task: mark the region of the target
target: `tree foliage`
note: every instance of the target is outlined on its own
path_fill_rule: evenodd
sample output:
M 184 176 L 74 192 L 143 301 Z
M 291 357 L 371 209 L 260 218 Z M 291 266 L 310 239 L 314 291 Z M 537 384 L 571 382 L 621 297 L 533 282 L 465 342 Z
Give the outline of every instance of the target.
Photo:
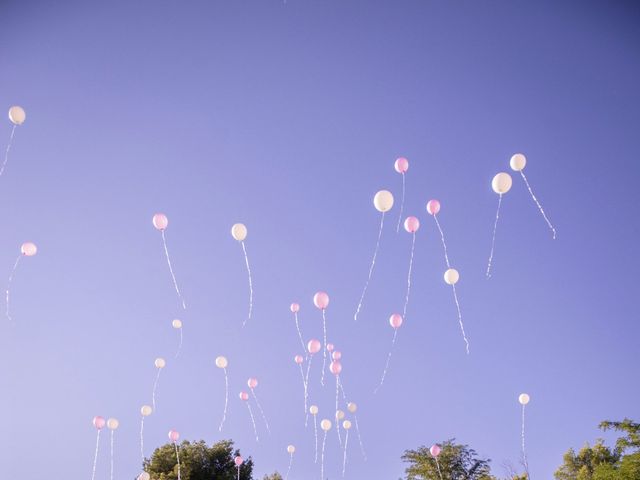
M 203 441 L 193 442 L 183 441 L 179 446 L 181 480 L 238 480 L 238 471 L 233 459 L 241 453 L 238 449 L 234 450 L 232 440 L 224 440 L 214 444 L 210 447 Z M 145 459 L 144 468 L 150 475 L 151 480 L 177 480 L 178 470 L 175 447 L 173 443 L 169 443 L 158 448 L 154 451 L 150 459 Z M 253 462 L 249 456 L 240 467 L 240 480 L 252 480 Z

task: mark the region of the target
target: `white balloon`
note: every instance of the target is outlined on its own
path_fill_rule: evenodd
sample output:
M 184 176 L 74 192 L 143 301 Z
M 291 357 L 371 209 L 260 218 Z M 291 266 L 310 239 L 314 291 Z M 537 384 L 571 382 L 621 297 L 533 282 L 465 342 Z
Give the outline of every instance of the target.
M 350 429 L 352 425 L 351 421 L 347 420 L 346 419 L 343 423 L 343 427 L 345 430 L 349 430 Z
M 335 416 L 337 421 L 344 419 L 345 415 L 345 412 L 341 410 L 337 410 Z
M 36 255 L 37 251 L 37 247 L 34 243 L 30 242 L 26 242 L 21 245 L 21 253 L 25 256 L 32 256 Z
M 320 424 L 322 430 L 325 431 L 325 432 L 330 430 L 332 426 L 332 422 L 331 421 L 327 419 L 323 419 Z
M 526 165 L 526 156 L 520 153 L 517 153 L 512 156 L 510 160 L 510 166 L 512 170 L 516 171 L 520 171 L 524 169 Z
M 162 358 L 156 358 L 155 362 L 154 363 L 156 368 L 161 369 L 165 367 L 166 365 L 166 361 Z
M 182 328 L 182 321 L 178 319 L 174 319 L 172 322 L 172 326 L 174 329 L 178 329 Z
M 504 172 L 500 172 L 493 177 L 492 184 L 492 188 L 495 193 L 502 194 L 507 193 L 510 189 L 512 185 L 512 179 L 509 174 Z
M 529 395 L 525 393 L 521 393 L 523 394 L 520 394 L 518 399 L 520 404 L 525 405 L 526 405 L 529 403 L 530 399 Z
M 226 357 L 222 356 L 218 356 L 215 361 L 216 366 L 219 368 L 223 369 L 227 367 L 228 365 L 228 361 Z
M 287 451 L 289 454 L 293 454 L 295 451 L 295 446 L 293 445 L 288 445 L 287 447 Z
M 119 422 L 117 419 L 113 418 L 109 418 L 106 423 L 107 427 L 111 430 L 116 430 L 119 426 Z
M 309 410 L 312 415 L 317 415 L 319 410 L 317 406 L 315 405 L 311 405 Z
M 145 406 L 141 407 L 141 412 L 142 416 L 146 416 L 144 417 L 151 415 L 153 411 L 152 407 L 148 405 L 143 405 Z
M 386 190 L 381 190 L 375 194 L 373 202 L 376 209 L 381 212 L 385 212 L 389 211 L 392 207 L 394 203 L 394 199 L 392 193 Z
M 353 402 L 349 402 L 347 406 L 349 412 L 351 413 L 355 413 L 357 410 L 357 404 Z
M 8 116 L 10 121 L 16 125 L 22 125 L 26 118 L 26 113 L 22 107 L 18 106 L 13 106 L 9 109 Z
M 444 274 L 444 280 L 447 284 L 451 285 L 455 285 L 458 282 L 459 278 L 459 273 L 456 269 L 453 268 L 447 269 Z
M 238 241 L 244 241 L 247 235 L 247 229 L 245 225 L 241 223 L 237 223 L 232 226 L 231 233 L 234 239 Z

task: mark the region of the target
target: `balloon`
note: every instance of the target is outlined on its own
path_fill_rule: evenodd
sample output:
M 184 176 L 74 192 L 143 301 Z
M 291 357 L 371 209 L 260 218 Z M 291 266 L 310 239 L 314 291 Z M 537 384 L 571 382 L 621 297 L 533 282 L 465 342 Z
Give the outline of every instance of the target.
M 508 173 L 502 172 L 495 175 L 492 181 L 492 188 L 496 194 L 497 193 L 501 195 L 508 192 L 512 185 L 512 178 Z
M 309 410 L 312 415 L 317 415 L 319 410 L 317 406 L 315 405 L 311 405 Z
M 396 313 L 390 316 L 389 321 L 390 325 L 395 329 L 399 328 L 402 324 L 403 323 L 403 319 L 401 315 Z
M 510 166 L 512 170 L 517 171 L 521 171 L 525 168 L 526 164 L 526 158 L 523 154 L 517 153 L 512 156 L 510 160 Z
M 137 480 L 150 480 L 150 475 L 146 472 L 142 472 L 137 478 Z
M 30 257 L 36 255 L 37 251 L 37 247 L 34 243 L 30 242 L 26 242 L 21 245 L 21 253 L 25 256 Z
M 165 367 L 166 365 L 166 361 L 162 358 L 157 358 L 154 363 L 156 368 L 161 369 Z
M 243 463 L 243 458 L 240 456 L 236 456 L 234 460 L 235 465 L 238 467 L 240 467 Z
M 26 118 L 26 113 L 22 107 L 18 106 L 12 106 L 8 112 L 8 116 L 11 122 L 16 125 L 22 125 Z
M 293 445 L 288 445 L 287 447 L 287 451 L 289 454 L 293 454 L 295 451 L 295 446 Z
M 106 422 L 104 418 L 100 416 L 95 416 L 92 421 L 93 425 L 96 429 L 100 430 L 105 427 Z
M 329 297 L 327 293 L 320 291 L 315 294 L 313 298 L 313 302 L 314 304 L 318 309 L 322 310 L 326 309 L 329 303 Z
M 295 303 L 293 303 L 290 305 L 290 309 L 292 313 L 296 313 L 298 312 L 300 308 L 299 304 Z
M 174 430 L 170 430 L 168 433 L 168 435 L 169 439 L 173 442 L 177 442 L 180 436 L 179 432 L 178 432 Z
M 439 213 L 441 206 L 439 201 L 438 200 L 432 199 L 427 203 L 426 208 L 427 212 L 431 215 L 436 215 Z
M 444 280 L 447 284 L 451 285 L 455 285 L 459 280 L 459 273 L 456 269 L 452 268 L 449 269 L 444 272 Z
M 250 389 L 252 389 L 256 388 L 258 384 L 258 380 L 255 378 L 253 377 L 248 379 L 247 384 Z
M 247 229 L 245 225 L 241 223 L 237 223 L 232 226 L 231 233 L 234 239 L 241 242 L 244 241 L 247 235 Z
M 335 375 L 339 375 L 342 369 L 341 363 L 338 361 L 332 361 L 330 364 L 329 368 L 331 373 Z
M 107 421 L 106 426 L 107 424 L 108 429 L 112 430 L 116 430 L 119 426 L 119 422 L 117 419 L 113 418 L 109 418 Z
M 525 405 L 527 405 L 528 404 L 530 400 L 530 396 L 528 394 L 524 393 L 523 393 L 521 394 L 520 394 L 518 399 L 520 404 Z
M 301 364 L 302 364 L 304 360 L 302 356 L 300 355 L 296 355 L 294 358 L 295 363 L 300 365 Z
M 152 222 L 155 228 L 158 230 L 162 231 L 166 229 L 168 225 L 168 219 L 166 215 L 162 213 L 156 213 L 153 217 Z
M 228 361 L 226 357 L 222 356 L 218 356 L 215 361 L 216 366 L 221 369 L 223 369 L 227 367 L 228 363 Z
M 336 420 L 340 420 L 344 419 L 345 415 L 345 412 L 341 410 L 337 410 L 336 413 Z
M 182 328 L 182 321 L 178 319 L 176 319 L 172 321 L 172 326 L 174 329 L 178 329 Z
M 333 352 L 334 348 L 335 348 L 334 344 L 330 343 L 328 343 L 326 347 L 327 351 L 332 352 Z
M 322 430 L 326 432 L 330 430 L 332 426 L 332 422 L 331 421 L 327 419 L 323 419 L 320 424 Z
M 441 452 L 441 448 L 437 445 L 434 445 L 430 447 L 430 452 L 433 457 L 438 457 Z
M 349 420 L 345 420 L 343 423 L 343 427 L 345 430 L 349 430 L 351 428 L 352 424 Z
M 321 348 L 321 344 L 319 340 L 315 339 L 313 339 L 308 342 L 307 348 L 309 352 L 309 353 L 314 354 L 319 352 Z
M 383 212 L 383 213 L 388 211 L 392 208 L 394 201 L 392 193 L 386 190 L 381 190 L 375 194 L 373 202 L 375 207 L 378 211 Z
M 142 416 L 146 416 L 144 417 L 151 415 L 153 411 L 152 407 L 148 405 L 143 405 L 145 406 L 141 407 L 141 412 Z
M 349 402 L 347 405 L 347 408 L 350 413 L 355 413 L 357 410 L 357 404 L 353 402 Z
M 410 216 L 405 219 L 404 226 L 405 230 L 409 233 L 415 233 L 419 228 L 420 224 L 419 219 L 413 216 Z
M 249 397 L 248 393 L 247 393 L 243 391 L 241 393 L 240 391 L 239 398 L 243 401 L 248 401 Z
M 332 354 L 333 361 L 334 360 L 340 360 L 342 355 L 340 351 L 334 351 Z
M 399 173 L 405 174 L 409 167 L 409 163 L 407 159 L 403 157 L 400 157 L 395 161 L 394 166 L 395 170 Z

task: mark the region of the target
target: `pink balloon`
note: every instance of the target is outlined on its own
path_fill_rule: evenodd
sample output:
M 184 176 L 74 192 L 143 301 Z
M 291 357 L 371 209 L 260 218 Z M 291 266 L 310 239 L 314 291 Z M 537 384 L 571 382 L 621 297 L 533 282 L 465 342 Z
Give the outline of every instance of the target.
M 247 384 L 250 389 L 252 389 L 256 388 L 258 384 L 258 380 L 254 377 L 252 377 L 248 379 Z
M 334 344 L 330 343 L 329 342 L 326 346 L 327 351 L 331 352 L 333 351 L 335 347 Z
M 302 364 L 304 359 L 303 358 L 301 355 L 296 355 L 294 358 L 295 363 L 298 364 Z
M 37 248 L 35 244 L 31 242 L 26 242 L 21 245 L 21 253 L 25 256 L 33 256 L 37 253 Z
M 298 312 L 300 307 L 298 303 L 292 303 L 290 306 L 290 308 L 291 312 L 296 313 Z
M 248 393 L 247 393 L 243 391 L 241 393 L 240 391 L 239 398 L 243 401 L 248 401 L 249 397 Z
M 332 359 L 335 360 L 340 360 L 342 355 L 341 352 L 336 350 L 332 354 Z
M 441 452 L 441 448 L 437 445 L 434 445 L 430 447 L 430 452 L 433 457 L 438 457 Z
M 158 230 L 162 231 L 166 229 L 168 225 L 168 219 L 166 215 L 162 213 L 156 213 L 153 217 L 152 221 L 155 228 Z
M 390 316 L 389 321 L 390 325 L 395 329 L 399 328 L 402 324 L 403 323 L 403 319 L 401 315 L 396 313 Z
M 327 293 L 320 291 L 315 294 L 313 298 L 313 302 L 315 306 L 319 309 L 323 310 L 326 309 L 329 303 L 329 297 Z
M 404 227 L 406 231 L 410 233 L 415 233 L 419 228 L 420 224 L 419 219 L 413 216 L 408 216 L 410 217 L 407 217 L 404 223 Z
M 399 173 L 403 174 L 407 171 L 409 167 L 409 163 L 407 159 L 403 157 L 400 157 L 395 161 L 394 166 L 395 170 Z
M 173 442 L 177 442 L 180 436 L 179 432 L 178 432 L 174 430 L 170 430 L 168 433 L 168 435 L 169 439 Z
M 243 458 L 240 456 L 236 456 L 234 460 L 235 465 L 238 467 L 240 467 L 243 463 Z
M 427 212 L 432 215 L 435 215 L 439 213 L 440 209 L 440 203 L 438 200 L 432 199 L 427 203 L 426 208 Z
M 101 416 L 95 416 L 92 421 L 94 426 L 97 430 L 101 430 L 106 424 L 106 423 L 105 419 Z
M 319 352 L 321 348 L 321 344 L 319 340 L 315 339 L 313 339 L 309 341 L 307 346 L 309 353 L 314 354 Z
M 335 375 L 339 375 L 342 369 L 341 363 L 339 361 L 335 360 L 330 363 L 330 367 L 329 368 L 331 373 Z

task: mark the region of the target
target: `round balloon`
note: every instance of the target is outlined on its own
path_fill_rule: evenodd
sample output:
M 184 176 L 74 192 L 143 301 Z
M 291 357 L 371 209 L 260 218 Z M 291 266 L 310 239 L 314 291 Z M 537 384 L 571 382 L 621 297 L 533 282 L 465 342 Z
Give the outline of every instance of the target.
M 434 445 L 430 447 L 430 452 L 433 457 L 437 457 L 441 453 L 441 449 L 438 445 Z
M 319 309 L 323 310 L 326 309 L 329 303 L 329 297 L 327 293 L 320 291 L 315 294 L 313 298 L 313 302 L 315 306 Z
M 150 480 L 150 476 L 149 473 L 145 472 L 142 472 L 137 478 L 137 480 Z
M 335 360 L 330 363 L 330 367 L 329 368 L 331 373 L 335 375 L 339 375 L 341 373 L 342 367 L 340 362 Z
M 248 379 L 247 384 L 250 389 L 253 389 L 257 387 L 258 383 L 258 382 L 257 378 L 252 377 Z
M 335 416 L 336 416 L 336 420 L 340 420 L 344 419 L 345 415 L 345 412 L 341 410 L 337 410 Z
M 234 460 L 235 465 L 238 467 L 240 467 L 243 463 L 243 458 L 240 456 L 236 456 Z
M 309 341 L 307 346 L 309 353 L 314 354 L 319 352 L 321 348 L 321 344 L 319 340 L 315 339 L 313 339 Z
M 219 356 L 215 359 L 215 363 L 218 368 L 223 369 L 227 367 L 228 365 L 228 361 L 226 357 L 222 356 Z
M 390 325 L 395 329 L 399 328 L 402 324 L 403 323 L 403 319 L 401 315 L 396 313 L 395 313 L 390 316 L 389 321 Z
M 158 230 L 162 231 L 166 229 L 168 225 L 168 219 L 166 215 L 162 213 L 156 213 L 153 217 L 152 222 L 155 228 Z
M 172 322 L 172 326 L 174 329 L 178 329 L 182 328 L 182 321 L 178 319 L 174 319 Z
M 336 350 L 332 354 L 332 359 L 335 360 L 340 360 L 342 355 L 341 352 Z
M 296 355 L 294 358 L 295 363 L 298 364 L 302 364 L 304 359 L 303 358 L 301 355 Z
M 317 415 L 319 410 L 317 405 L 311 405 L 309 410 L 312 415 Z
M 295 451 L 295 446 L 293 445 L 288 445 L 287 447 L 287 451 L 289 454 L 293 454 Z
M 520 153 L 517 153 L 512 156 L 510 160 L 510 166 L 512 170 L 517 171 L 521 171 L 525 168 L 526 164 L 526 156 Z
M 492 188 L 496 194 L 497 193 L 501 195 L 508 192 L 512 185 L 512 178 L 508 173 L 502 172 L 495 175 L 492 181 Z
M 405 230 L 409 233 L 415 233 L 419 228 L 420 224 L 419 219 L 413 216 L 410 216 L 405 219 L 404 226 Z
M 351 421 L 347 420 L 346 419 L 343 423 L 343 427 L 345 430 L 349 430 L 351 427 L 352 426 Z
M 174 430 L 170 430 L 168 433 L 168 435 L 169 439 L 173 442 L 177 442 L 180 436 L 179 432 L 178 432 Z
M 157 358 L 154 363 L 156 368 L 161 369 L 165 367 L 166 365 L 166 361 L 162 358 Z
M 429 214 L 434 216 L 438 214 L 440 210 L 441 206 L 439 201 L 435 199 L 431 199 L 428 203 L 427 202 L 426 209 Z
M 119 422 L 117 419 L 113 418 L 109 418 L 106 424 L 108 429 L 112 430 L 116 430 L 119 426 Z
M 322 430 L 325 431 L 325 432 L 330 430 L 332 426 L 332 422 L 331 421 L 327 419 L 323 419 L 320 424 Z
M 523 405 L 527 405 L 528 404 L 530 400 L 530 396 L 528 394 L 524 393 L 523 393 L 519 395 L 519 403 Z
M 388 211 L 392 208 L 394 201 L 392 193 L 386 190 L 381 190 L 375 194 L 373 202 L 375 207 L 378 211 L 383 212 L 383 213 Z
M 18 106 L 13 106 L 9 109 L 8 116 L 11 122 L 16 125 L 22 125 L 26 118 L 26 113 L 22 107 Z
M 92 421 L 93 425 L 96 429 L 100 430 L 105 427 L 106 422 L 104 418 L 100 416 L 95 416 Z
M 326 346 L 327 351 L 332 352 L 333 352 L 334 348 L 335 348 L 334 344 L 330 343 L 329 342 Z
M 456 269 L 452 268 L 449 269 L 444 272 L 444 280 L 447 284 L 451 285 L 455 285 L 459 280 L 459 273 Z
M 30 242 L 26 242 L 21 245 L 21 253 L 25 256 L 30 257 L 36 255 L 37 251 L 37 247 L 34 243 Z
M 407 159 L 403 157 L 400 157 L 395 161 L 394 166 L 395 170 L 399 173 L 405 174 L 409 167 L 409 163 Z
M 249 397 L 249 395 L 245 392 L 244 391 L 239 393 L 239 398 L 243 401 L 248 401 Z
M 238 241 L 244 241 L 247 235 L 247 229 L 245 225 L 241 223 L 237 223 L 232 226 L 231 233 L 234 239 Z
M 290 306 L 290 308 L 291 312 L 296 313 L 298 312 L 300 307 L 298 303 L 292 303 Z
M 152 407 L 148 405 L 145 405 L 141 407 L 141 412 L 142 416 L 146 416 L 144 417 L 151 415 L 153 411 Z
M 353 402 L 349 402 L 347 405 L 347 408 L 350 413 L 355 413 L 357 410 L 357 404 Z

